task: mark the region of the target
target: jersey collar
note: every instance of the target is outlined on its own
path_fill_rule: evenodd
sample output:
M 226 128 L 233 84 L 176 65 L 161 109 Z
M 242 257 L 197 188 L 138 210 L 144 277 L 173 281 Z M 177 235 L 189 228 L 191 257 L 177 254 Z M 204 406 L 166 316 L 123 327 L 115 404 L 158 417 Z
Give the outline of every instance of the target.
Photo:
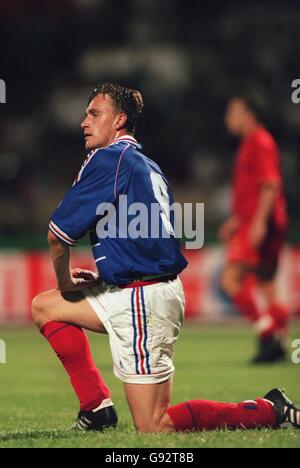
M 114 144 L 118 143 L 123 142 L 130 144 L 132 144 L 140 148 L 141 148 L 141 146 L 137 141 L 132 135 L 124 135 L 114 140 L 112 144 Z

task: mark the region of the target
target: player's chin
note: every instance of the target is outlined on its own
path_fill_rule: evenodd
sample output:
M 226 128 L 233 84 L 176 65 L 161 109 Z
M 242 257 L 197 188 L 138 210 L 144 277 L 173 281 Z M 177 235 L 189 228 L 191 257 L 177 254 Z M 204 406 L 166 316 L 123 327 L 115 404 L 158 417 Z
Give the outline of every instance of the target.
M 97 148 L 97 145 L 95 143 L 88 139 L 86 139 L 85 142 L 85 147 L 87 151 L 91 151 Z

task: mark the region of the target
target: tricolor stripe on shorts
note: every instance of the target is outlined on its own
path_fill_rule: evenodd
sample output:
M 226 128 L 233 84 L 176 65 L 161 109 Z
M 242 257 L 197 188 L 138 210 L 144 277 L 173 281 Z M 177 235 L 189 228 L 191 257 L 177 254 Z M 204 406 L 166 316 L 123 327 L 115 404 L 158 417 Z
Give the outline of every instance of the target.
M 148 349 L 148 337 L 147 317 L 145 304 L 144 291 L 143 287 L 133 288 L 131 299 L 132 309 L 133 335 L 133 344 L 135 360 L 135 366 L 137 375 L 142 375 L 151 374 L 150 359 L 150 355 Z

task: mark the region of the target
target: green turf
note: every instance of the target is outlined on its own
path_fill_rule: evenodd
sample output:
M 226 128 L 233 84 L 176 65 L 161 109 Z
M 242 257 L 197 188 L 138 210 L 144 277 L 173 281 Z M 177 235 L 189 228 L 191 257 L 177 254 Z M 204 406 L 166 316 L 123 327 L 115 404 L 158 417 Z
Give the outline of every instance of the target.
M 57 359 L 41 336 L 33 329 L 1 329 L 0 336 L 7 344 L 7 364 L 0 367 L 0 447 L 98 447 L 117 448 L 126 447 L 177 448 L 212 447 L 300 447 L 300 431 L 262 431 L 238 432 L 220 431 L 188 434 L 154 435 L 143 435 L 135 433 L 124 397 L 121 383 L 112 375 L 110 354 L 106 337 L 91 335 L 94 352 L 98 364 L 111 390 L 119 414 L 120 422 L 118 430 L 110 430 L 102 434 L 79 434 L 68 431 L 77 410 L 77 403 L 64 372 Z M 185 328 L 178 343 L 175 362 L 177 368 L 173 403 L 194 399 L 215 399 L 223 401 L 238 401 L 255 398 L 261 396 L 275 386 L 282 386 L 286 388 L 290 397 L 300 403 L 300 366 L 290 363 L 267 367 L 252 367 L 247 365 L 247 361 L 254 351 L 252 338 L 247 328 L 205 327 Z M 293 329 L 292 337 L 300 339 L 300 327 Z

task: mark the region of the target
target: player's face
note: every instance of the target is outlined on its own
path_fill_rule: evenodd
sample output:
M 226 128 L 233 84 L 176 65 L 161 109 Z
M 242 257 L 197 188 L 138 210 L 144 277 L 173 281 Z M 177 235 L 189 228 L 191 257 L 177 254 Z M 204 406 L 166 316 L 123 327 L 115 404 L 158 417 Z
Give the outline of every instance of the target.
M 239 136 L 242 134 L 242 130 L 244 126 L 245 119 L 247 118 L 248 113 L 246 107 L 244 103 L 241 99 L 234 99 L 229 102 L 225 115 L 225 125 L 229 132 L 235 135 Z
M 85 144 L 87 150 L 90 151 L 97 148 L 102 148 L 107 146 L 115 139 L 117 128 L 116 129 L 117 118 L 117 114 L 109 95 L 97 95 L 90 103 L 86 111 L 86 116 L 81 125 L 84 132 Z

